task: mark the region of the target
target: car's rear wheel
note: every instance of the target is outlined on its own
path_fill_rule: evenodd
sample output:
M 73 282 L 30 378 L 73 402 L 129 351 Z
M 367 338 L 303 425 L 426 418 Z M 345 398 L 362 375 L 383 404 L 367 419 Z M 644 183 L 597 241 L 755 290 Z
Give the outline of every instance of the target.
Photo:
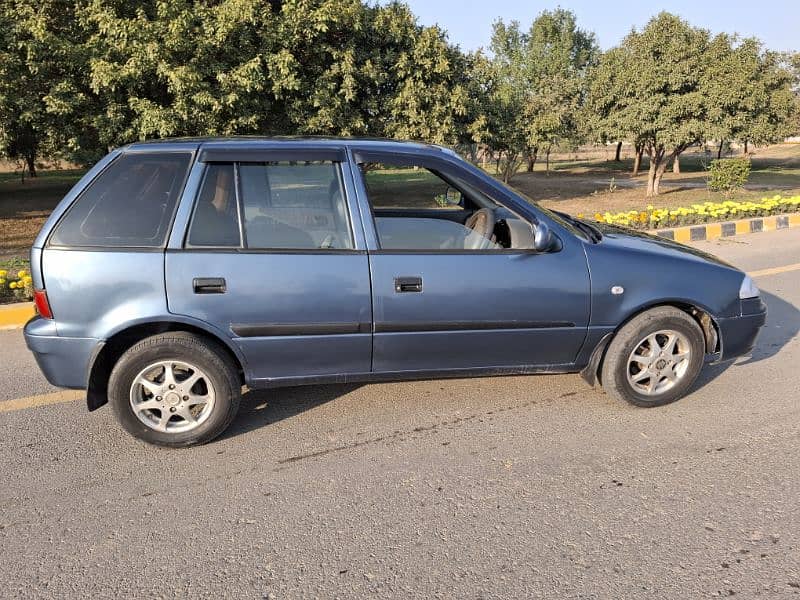
M 237 369 L 229 357 L 222 349 L 198 336 L 183 331 L 157 335 L 144 339 L 127 350 L 116 363 L 109 379 L 108 396 L 118 420 L 129 433 L 151 444 L 174 447 L 188 446 L 208 442 L 224 431 L 235 417 L 240 402 L 241 390 Z
M 638 315 L 622 327 L 610 343 L 603 361 L 601 376 L 603 388 L 613 395 L 638 406 L 647 407 L 659 406 L 678 400 L 686 394 L 695 381 L 703 366 L 705 344 L 703 332 L 695 320 L 688 314 L 674 307 L 658 307 Z

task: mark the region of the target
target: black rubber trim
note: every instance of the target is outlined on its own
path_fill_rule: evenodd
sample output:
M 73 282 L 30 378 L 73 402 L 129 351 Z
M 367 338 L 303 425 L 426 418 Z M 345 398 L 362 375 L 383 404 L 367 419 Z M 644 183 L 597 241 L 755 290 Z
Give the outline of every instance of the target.
M 270 324 L 232 324 L 231 329 L 236 336 L 243 337 L 301 336 L 320 335 L 336 335 L 347 334 L 370 333 L 371 327 L 369 323 L 274 323 Z
M 237 246 L 197 246 L 195 247 L 169 248 L 165 251 L 169 253 L 183 252 L 192 253 L 225 254 L 300 255 L 367 255 L 367 250 L 351 249 L 337 249 L 333 248 L 327 249 L 318 248 L 302 249 L 280 248 L 259 249 L 255 248 L 244 248 Z M 159 251 L 164 251 L 161 249 L 155 249 Z
M 569 322 L 523 321 L 441 321 L 437 322 L 382 323 L 375 323 L 375 333 L 394 333 L 417 332 L 446 331 L 493 330 L 514 329 L 533 329 L 566 328 L 575 327 L 575 323 Z
M 344 149 L 326 148 L 293 149 L 285 148 L 254 148 L 250 149 L 244 148 L 236 148 L 226 149 L 216 148 L 200 149 L 198 161 L 203 162 L 266 162 L 289 161 L 321 161 L 346 162 L 346 154 Z

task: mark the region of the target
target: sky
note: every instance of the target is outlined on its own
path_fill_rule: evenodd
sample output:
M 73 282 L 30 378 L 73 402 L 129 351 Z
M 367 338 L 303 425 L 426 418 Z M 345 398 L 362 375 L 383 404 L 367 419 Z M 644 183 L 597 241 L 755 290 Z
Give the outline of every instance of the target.
M 618 44 L 633 26 L 640 30 L 651 17 L 663 10 L 678 14 L 693 25 L 708 29 L 715 33 L 725 32 L 758 37 L 769 49 L 781 51 L 800 50 L 800 0 L 672 0 L 661 5 L 643 1 L 585 0 L 563 0 L 559 2 L 512 0 L 403 0 L 412 8 L 422 25 L 438 24 L 448 32 L 450 41 L 457 44 L 466 51 L 489 46 L 492 22 L 499 17 L 505 21 L 519 20 L 525 30 L 540 11 L 560 6 L 576 13 L 579 27 L 595 32 L 601 48 L 606 49 Z

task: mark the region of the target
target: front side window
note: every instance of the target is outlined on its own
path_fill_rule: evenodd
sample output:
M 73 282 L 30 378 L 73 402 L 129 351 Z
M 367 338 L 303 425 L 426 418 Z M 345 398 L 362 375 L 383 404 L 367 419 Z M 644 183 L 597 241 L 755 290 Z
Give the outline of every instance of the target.
M 362 171 L 372 207 L 376 209 L 444 209 L 457 210 L 461 208 L 462 200 L 461 192 L 432 171 L 419 166 L 398 166 L 381 163 L 368 163 L 360 166 Z
M 122 154 L 94 179 L 71 207 L 55 229 L 50 240 L 50 245 L 63 246 L 106 247 L 160 247 L 164 245 L 176 203 L 184 182 L 191 160 L 191 153 L 134 153 Z
M 457 176 L 440 172 L 420 165 L 403 166 L 373 162 L 360 165 L 362 176 L 372 210 L 380 247 L 385 250 L 440 251 L 491 251 L 509 249 L 529 249 L 533 244 L 530 224 Z

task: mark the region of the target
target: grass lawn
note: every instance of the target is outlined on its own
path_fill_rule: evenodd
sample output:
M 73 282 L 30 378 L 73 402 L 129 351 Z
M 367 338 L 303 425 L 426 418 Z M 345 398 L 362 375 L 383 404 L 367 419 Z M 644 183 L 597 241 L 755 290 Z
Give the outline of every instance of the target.
M 662 181 L 662 195 L 649 199 L 645 197 L 647 159 L 643 161 L 641 174 L 635 178 L 630 175 L 632 164 L 631 149 L 624 148 L 622 162 L 613 162 L 613 147 L 583 149 L 575 154 L 551 156 L 551 170 L 547 173 L 541 160 L 532 174 L 520 170 L 511 180 L 512 186 L 547 207 L 573 214 L 593 215 L 598 212 L 615 212 L 645 208 L 648 204 L 660 208 L 675 208 L 708 201 L 720 202 L 727 198 L 706 189 L 705 166 L 717 155 L 691 151 L 681 158 L 681 174 L 667 172 Z M 41 170 L 38 177 L 21 183 L 17 174 L 0 171 L 0 259 L 27 256 L 31 244 L 49 213 L 84 172 L 76 169 Z M 787 196 L 800 194 L 800 144 L 782 144 L 754 150 L 750 180 L 746 188 L 735 195 L 736 200 L 756 199 L 777 194 Z M 410 187 L 413 195 L 423 204 L 429 205 L 433 197 L 444 192 L 443 186 L 434 178 L 424 172 L 399 171 L 373 171 L 368 175 L 380 184 L 381 204 L 390 206 L 392 195 Z
M 582 160 L 563 160 L 551 165 L 551 171 L 548 175 L 539 164 L 533 173 L 519 172 L 512 178 L 511 185 L 549 208 L 573 214 L 593 215 L 598 212 L 617 212 L 643 208 L 649 204 L 657 208 L 675 208 L 709 201 L 720 202 L 727 199 L 723 194 L 711 192 L 706 186 L 705 164 L 717 157 L 695 152 L 680 157 L 681 174 L 674 174 L 669 169 L 662 180 L 661 193 L 657 198 L 645 198 L 648 162 L 644 158 L 639 177 L 631 177 L 633 161 L 630 156 L 619 163 L 602 158 L 588 157 Z M 800 194 L 800 144 L 783 144 L 757 150 L 752 159 L 752 172 L 746 188 L 736 193 L 734 198 L 738 200 L 753 200 L 777 194 L 788 196 Z
M 62 170 L 40 171 L 38 177 L 21 183 L 19 176 L 11 172 L 0 172 L 0 260 L 17 256 L 27 257 L 31 245 L 46 218 L 61 199 L 80 178 L 85 171 L 76 170 Z

